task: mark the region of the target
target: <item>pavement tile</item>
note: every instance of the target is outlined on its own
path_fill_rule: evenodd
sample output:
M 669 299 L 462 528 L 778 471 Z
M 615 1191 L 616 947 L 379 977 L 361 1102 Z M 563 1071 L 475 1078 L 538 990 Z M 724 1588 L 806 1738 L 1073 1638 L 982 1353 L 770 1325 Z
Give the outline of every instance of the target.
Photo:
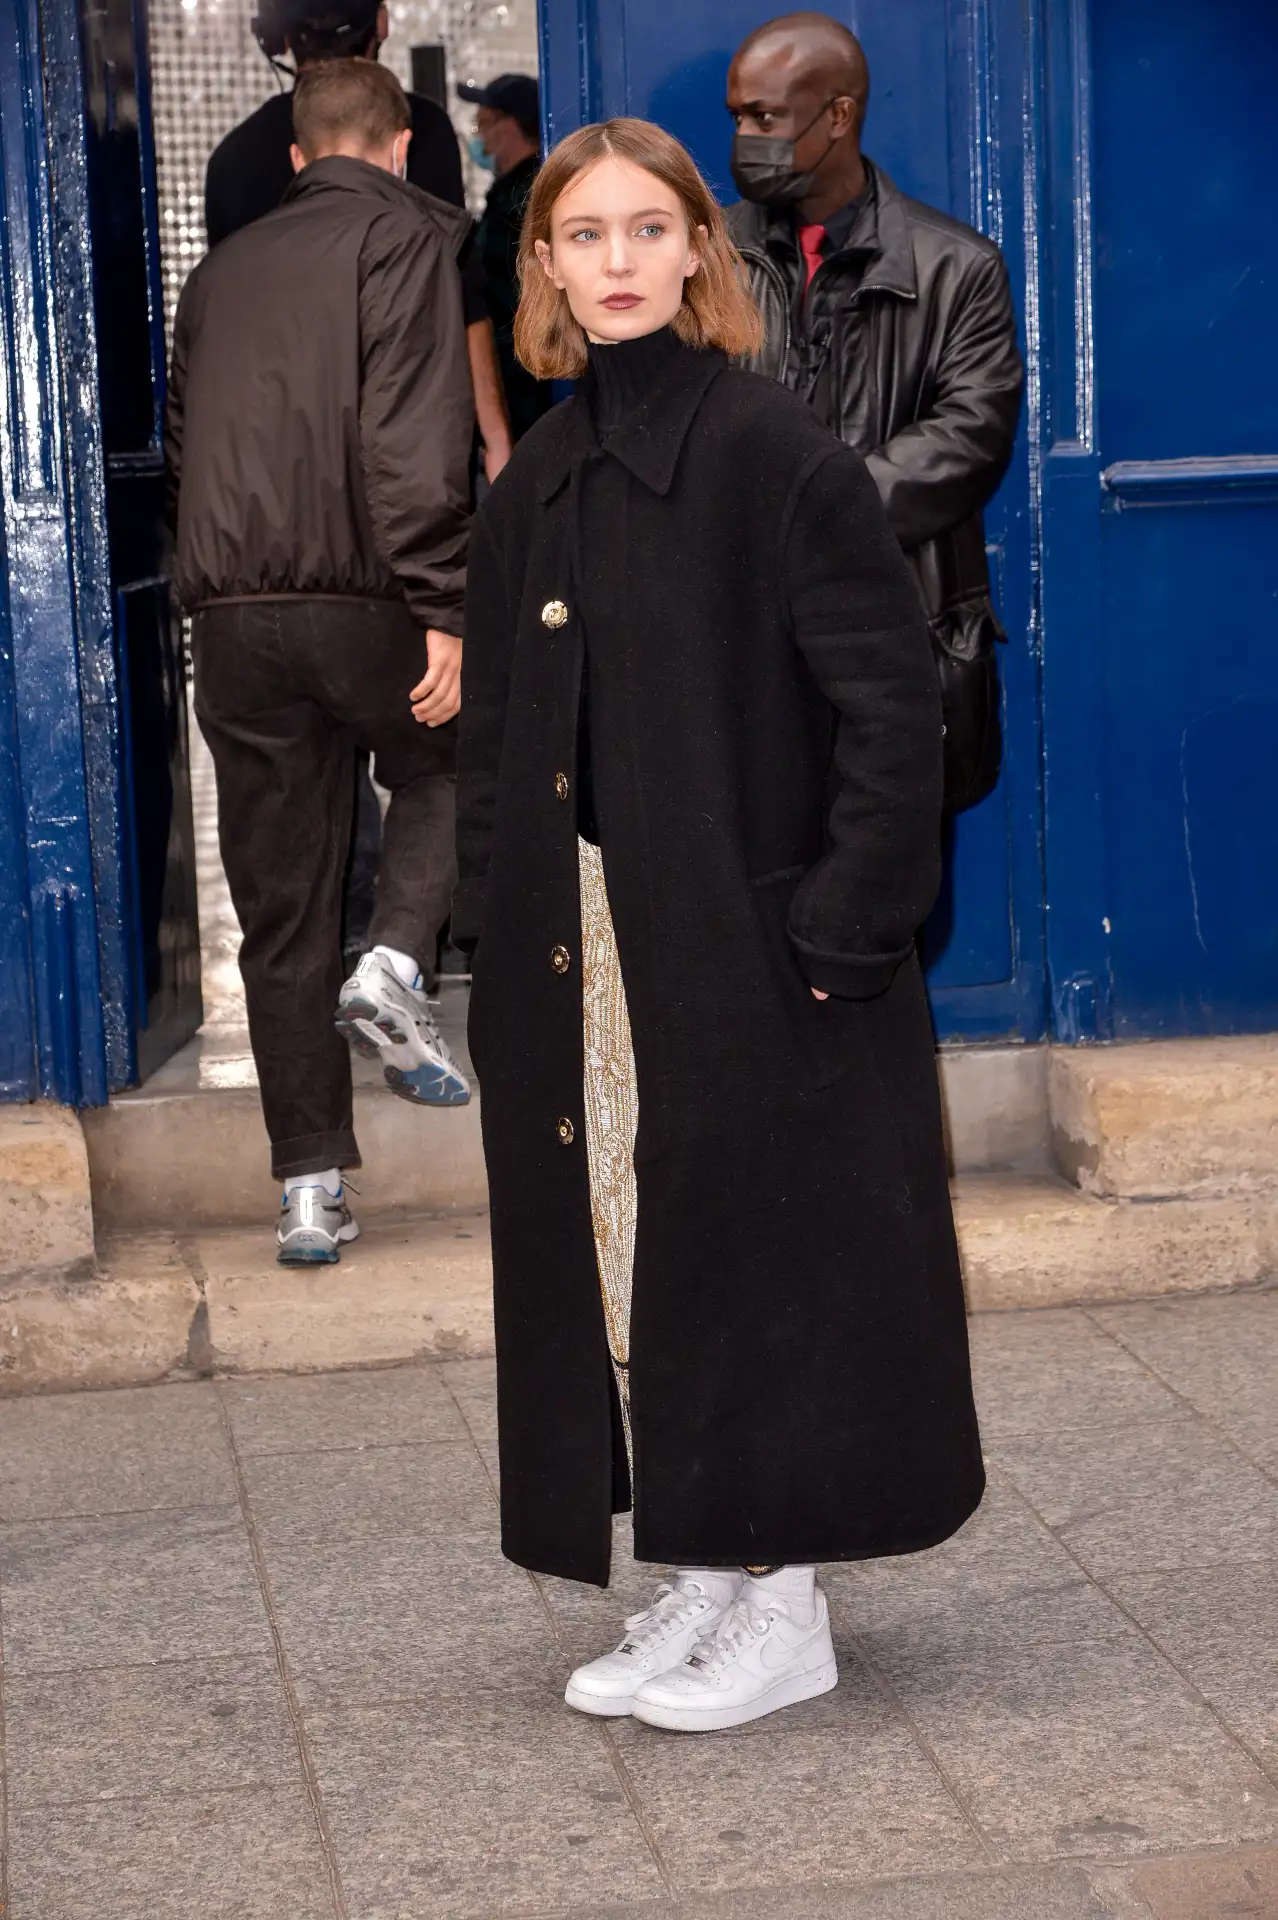
M 496 1528 L 497 1512 L 489 1480 L 474 1448 L 463 1435 L 462 1443 L 377 1448 L 373 1450 L 254 1456 L 243 1462 L 251 1511 L 260 1534 L 279 1542 L 366 1539 L 386 1533 L 434 1534 L 443 1531 L 471 1532 L 482 1526 L 487 1513 Z
M 239 1507 L 24 1523 L 0 1530 L 0 1597 L 5 1619 L 7 1664 L 11 1672 L 25 1673 L 270 1651 L 270 1636 Z
M 1253 1563 L 1114 1579 L 1111 1590 L 1225 1721 L 1269 1768 L 1278 1770 L 1278 1561 Z
M 237 1498 L 233 1472 L 213 1388 L 204 1383 L 0 1399 L 0 1522 L 223 1504 Z
M 1011 1487 L 992 1476 L 981 1507 L 956 1536 L 927 1553 L 822 1568 L 820 1577 L 830 1599 L 836 1628 L 854 1634 L 871 1659 L 882 1650 L 936 1646 L 943 1652 L 962 1645 L 1013 1646 L 1117 1637 L 1132 1631 L 1119 1610 L 1088 1578 Z
M 972 1867 L 986 1859 L 980 1843 L 930 1762 L 864 1668 L 844 1653 L 839 1688 L 827 1700 L 838 1702 L 839 1722 L 804 1726 L 805 1707 L 793 1708 L 775 1722 L 761 1721 L 746 1738 L 742 1730 L 687 1739 L 627 1721 L 617 1721 L 614 1738 L 647 1820 L 680 1895 L 819 1882 L 827 1886 L 890 1875 Z
M 1176 1398 L 1118 1343 L 1108 1337 L 1079 1309 L 1023 1313 L 994 1313 L 974 1316 L 969 1326 L 974 1382 L 982 1432 L 986 1438 L 1009 1433 L 1056 1431 L 1164 1416 L 1177 1410 Z
M 439 1376 L 455 1396 L 463 1417 L 496 1484 L 499 1476 L 497 1437 L 496 1367 L 494 1359 L 476 1359 L 438 1363 Z
M 1278 1837 L 1278 1791 L 1240 1750 L 1152 1647 L 1135 1635 L 1123 1641 L 1019 1649 L 933 1648 L 886 1662 L 889 1677 L 915 1726 L 1002 1860 L 1025 1861 L 1100 1854 L 1115 1856 Z
M 1260 1292 L 1206 1297 L 1180 1302 L 1152 1301 L 1092 1310 L 1096 1323 L 1117 1337 L 1205 1415 L 1227 1432 L 1250 1457 L 1270 1472 L 1278 1471 L 1278 1288 Z
M 381 1536 L 369 1540 L 282 1546 L 268 1541 L 265 1548 L 276 1612 L 299 1699 L 309 1707 L 375 1703 L 416 1697 L 441 1679 L 463 1672 L 476 1690 L 539 1684 L 562 1693 L 567 1671 L 550 1631 L 544 1609 L 528 1576 L 502 1559 L 495 1537 L 444 1536 Z
M 190 1794 L 69 1807 L 31 1807 L 17 1812 L 11 1826 L 10 1883 L 12 1920 L 170 1920 L 216 1915 L 219 1920 L 331 1920 L 334 1910 L 314 1821 L 301 1789 L 277 1788 L 221 1795 Z
M 837 1887 L 751 1889 L 745 1910 L 739 1892 L 700 1895 L 668 1904 L 585 1909 L 574 1913 L 573 1920 L 747 1920 L 849 1920 L 1112 1920 L 1112 1914 L 1091 1889 L 1083 1869 L 1067 1866 L 1042 1869 L 995 1869 Z
M 1120 1873 L 1097 1874 L 1093 1876 L 1115 1915 L 1124 1912 L 1115 1897 L 1126 1890 L 1138 1904 L 1133 1910 L 1154 1920 L 1273 1920 L 1278 1913 L 1278 1848 L 1256 1847 L 1166 1861 L 1146 1862 Z
M 464 1440 L 465 1426 L 436 1366 L 427 1365 L 305 1376 L 284 1376 L 228 1381 L 218 1384 L 240 1454 L 312 1453 L 332 1449 L 372 1448 Z
M 267 1655 L 64 1673 L 10 1676 L 6 1689 L 7 1754 L 14 1805 L 25 1806 L 185 1791 L 211 1791 L 299 1780 L 299 1761 L 274 1657 Z
M 1120 1428 L 1095 1428 L 1055 1434 L 1010 1436 L 989 1443 L 995 1461 L 1095 1577 L 1278 1557 L 1278 1488 L 1200 1419 L 1185 1414 L 1174 1419 L 1144 1421 Z
M 573 1911 L 587 1903 L 652 1900 L 661 1894 L 661 1880 L 597 1726 L 573 1714 L 552 1696 L 510 1690 L 497 1695 L 467 1690 L 390 1708 L 310 1715 L 308 1729 L 327 1817 L 352 1912 L 369 1917 L 412 1915 L 414 1920 L 437 1920 L 522 1912 Z

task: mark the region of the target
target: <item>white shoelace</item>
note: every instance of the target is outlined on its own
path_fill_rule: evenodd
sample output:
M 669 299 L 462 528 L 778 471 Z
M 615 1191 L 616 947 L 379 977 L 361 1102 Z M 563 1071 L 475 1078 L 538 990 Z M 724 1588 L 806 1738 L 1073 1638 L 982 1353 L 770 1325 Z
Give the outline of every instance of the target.
M 783 1601 L 777 1600 L 764 1611 L 753 1605 L 748 1599 L 742 1597 L 737 1599 L 719 1624 L 713 1636 L 700 1641 L 689 1656 L 689 1663 L 703 1672 L 718 1672 L 736 1660 L 750 1643 L 768 1632 L 775 1618 L 786 1611 Z
M 660 1646 L 676 1631 L 687 1625 L 700 1613 L 706 1611 L 707 1599 L 703 1591 L 690 1592 L 663 1581 L 656 1589 L 653 1600 L 648 1607 L 625 1619 L 623 1640 L 616 1651 L 628 1654 L 643 1654 Z

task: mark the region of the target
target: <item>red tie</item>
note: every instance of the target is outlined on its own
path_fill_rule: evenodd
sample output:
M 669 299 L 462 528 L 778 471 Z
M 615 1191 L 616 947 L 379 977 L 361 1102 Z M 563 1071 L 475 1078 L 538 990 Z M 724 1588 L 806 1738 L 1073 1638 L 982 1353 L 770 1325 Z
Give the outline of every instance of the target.
M 806 266 L 806 277 L 805 288 L 810 285 L 814 275 L 821 261 L 823 244 L 826 238 L 826 230 L 823 224 L 812 224 L 799 227 L 799 243 Z

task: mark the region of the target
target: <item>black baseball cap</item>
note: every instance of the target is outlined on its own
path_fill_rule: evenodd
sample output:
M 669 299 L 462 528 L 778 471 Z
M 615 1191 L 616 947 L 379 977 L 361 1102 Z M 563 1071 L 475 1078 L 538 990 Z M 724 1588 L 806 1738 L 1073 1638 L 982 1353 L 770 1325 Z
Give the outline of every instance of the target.
M 526 74 L 508 73 L 499 76 L 485 85 L 457 84 L 456 95 L 461 99 L 513 117 L 524 129 L 535 130 L 540 124 L 538 79 Z

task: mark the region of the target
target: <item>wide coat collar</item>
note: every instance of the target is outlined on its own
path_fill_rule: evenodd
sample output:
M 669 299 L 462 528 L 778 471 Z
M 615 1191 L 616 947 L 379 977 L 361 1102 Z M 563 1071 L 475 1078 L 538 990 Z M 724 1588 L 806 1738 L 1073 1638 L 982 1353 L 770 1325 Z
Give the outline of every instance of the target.
M 710 384 L 729 366 L 726 355 L 719 350 L 684 347 L 661 371 L 650 392 L 625 422 L 608 437 L 606 450 L 600 446 L 583 382 L 570 400 L 550 415 L 558 431 L 544 435 L 549 444 L 539 450 L 541 456 L 537 490 L 540 501 L 549 502 L 567 482 L 575 465 L 604 451 L 617 459 L 640 481 L 660 497 L 669 492 L 682 449 Z

